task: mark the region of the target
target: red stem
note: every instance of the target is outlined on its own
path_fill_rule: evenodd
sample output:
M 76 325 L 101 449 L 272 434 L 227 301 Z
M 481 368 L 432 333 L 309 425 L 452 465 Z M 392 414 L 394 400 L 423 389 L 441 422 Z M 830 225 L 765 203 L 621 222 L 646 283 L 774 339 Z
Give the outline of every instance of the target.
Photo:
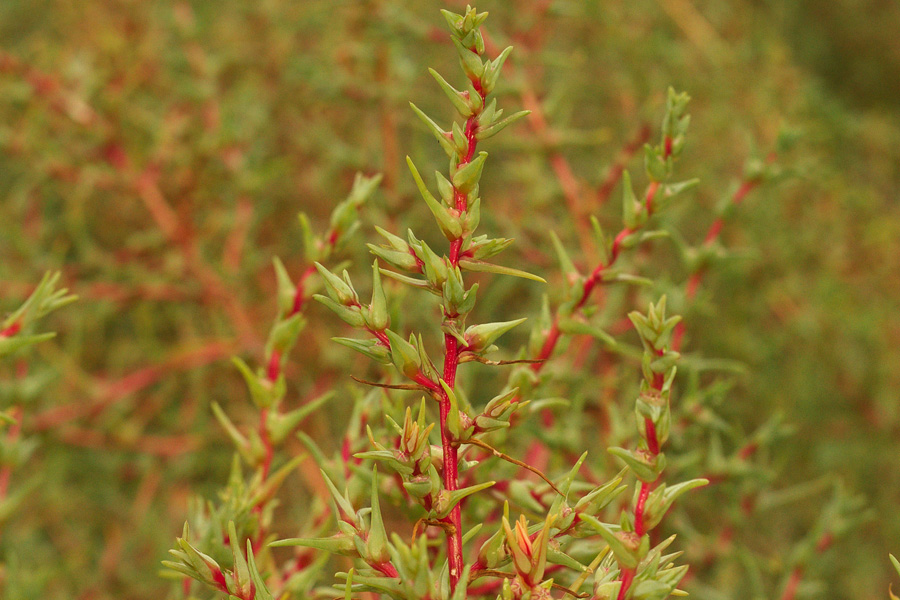
M 638 150 L 649 140 L 651 133 L 650 125 L 644 124 L 631 142 L 623 148 L 617 161 L 609 170 L 607 175 L 604 181 L 598 189 L 597 194 L 598 205 L 602 205 L 607 201 L 613 190 L 620 180 L 626 165 Z
M 651 484 L 647 482 L 642 482 L 641 488 L 637 502 L 635 506 L 635 533 L 639 536 L 643 536 L 646 531 L 644 521 L 644 512 L 647 499 L 651 490 Z
M 267 423 L 269 411 L 268 407 L 260 410 L 260 419 L 258 431 L 265 453 L 262 468 L 262 481 L 265 482 L 269 474 L 274 455 L 274 446 L 268 431 Z
M 305 302 L 308 299 L 305 294 L 305 282 L 316 270 L 314 266 L 309 266 L 300 277 L 296 286 L 293 305 L 289 316 L 299 313 L 302 309 Z
M 627 237 L 637 231 L 625 226 L 615 237 L 607 261 L 598 264 L 584 283 L 581 297 L 573 309 L 573 313 L 582 308 L 586 303 L 596 286 L 602 282 L 604 272 L 614 265 L 621 253 L 624 241 Z M 552 325 L 538 358 L 542 361 L 534 364 L 532 368 L 535 372 L 539 372 L 545 362 L 551 355 L 560 337 L 558 318 L 554 318 Z M 648 217 L 653 215 L 654 210 L 653 201 L 660 188 L 660 183 L 655 181 L 650 183 L 646 191 L 644 202 Z M 667 158 L 671 152 L 671 140 L 667 136 L 664 141 L 665 152 L 663 159 Z
M 748 194 L 761 184 L 761 177 L 750 179 L 745 179 L 731 198 L 731 205 L 740 205 Z M 724 219 L 720 216 L 712 223 L 705 236 L 703 245 L 708 248 L 717 240 L 724 225 Z M 686 287 L 686 297 L 689 301 L 695 297 L 705 271 L 701 268 L 690 275 Z M 680 351 L 684 334 L 684 327 L 683 322 L 677 325 L 673 337 L 672 348 L 676 351 Z M 776 152 L 771 152 L 766 159 L 766 164 L 773 164 L 777 157 Z
M 397 578 L 399 575 L 395 567 L 390 563 L 380 563 L 378 564 L 372 564 L 371 566 L 386 576 L 392 578 Z
M 433 387 L 434 383 L 421 376 L 416 380 L 440 394 L 440 428 L 442 444 L 444 489 L 450 493 L 459 488 L 458 476 L 458 449 L 447 428 L 447 421 L 451 407 L 449 397 L 440 386 Z M 443 520 L 447 525 L 447 549 L 451 590 L 455 590 L 461 576 L 464 566 L 462 542 L 461 507 L 458 503 Z M 450 389 L 454 389 L 459 357 L 458 339 L 450 334 L 445 334 L 445 351 L 443 380 Z M 467 119 L 464 129 L 468 149 L 466 155 L 458 164 L 460 168 L 469 163 L 475 155 L 477 143 L 478 114 L 473 114 Z M 451 241 L 448 256 L 452 268 L 458 265 L 464 238 L 460 237 Z M 468 209 L 467 193 L 454 188 L 454 201 L 456 210 L 460 213 Z M 476 79 L 471 82 L 483 105 L 485 95 L 480 81 Z M 424 379 L 428 383 L 417 380 Z
M 16 321 L 6 328 L 0 332 L 0 338 L 6 338 L 11 337 L 17 334 L 21 330 L 22 326 L 21 321 Z
M 781 597 L 781 600 L 792 600 L 795 598 L 797 590 L 802 579 L 804 568 L 801 566 L 796 566 L 792 572 L 789 580 Z
M 619 600 L 624 600 L 625 596 L 633 581 L 636 574 L 636 569 L 624 569 L 621 578 L 622 585 L 621 585 L 619 594 L 617 598 Z

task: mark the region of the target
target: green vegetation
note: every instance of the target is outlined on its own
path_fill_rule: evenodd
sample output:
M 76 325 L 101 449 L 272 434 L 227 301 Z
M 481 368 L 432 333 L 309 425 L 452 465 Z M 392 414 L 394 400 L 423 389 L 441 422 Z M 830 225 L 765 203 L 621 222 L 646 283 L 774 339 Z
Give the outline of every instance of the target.
M 664 598 L 677 586 L 699 598 L 884 598 L 898 577 L 900 470 L 900 330 L 896 314 L 900 285 L 900 114 L 894 101 L 899 64 L 891 45 L 900 17 L 892 3 L 668 0 L 484 3 L 489 20 L 441 18 L 440 7 L 467 14 L 459 3 L 381 1 L 90 3 L 15 1 L 0 3 L 0 317 L 0 596 L 13 599 L 194 598 L 341 597 L 461 597 L 480 598 L 569 597 Z M 531 112 L 500 132 L 489 126 L 524 109 Z

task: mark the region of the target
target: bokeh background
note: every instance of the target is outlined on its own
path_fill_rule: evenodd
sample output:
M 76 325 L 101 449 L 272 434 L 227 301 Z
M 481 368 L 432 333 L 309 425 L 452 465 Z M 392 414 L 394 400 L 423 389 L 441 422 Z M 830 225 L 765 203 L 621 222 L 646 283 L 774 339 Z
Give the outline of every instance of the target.
M 40 444 L 11 485 L 37 484 L 25 503 L 3 522 L 0 544 L 2 598 L 146 599 L 168 597 L 172 586 L 158 577 L 159 563 L 181 529 L 191 494 L 213 497 L 227 476 L 231 450 L 208 409 L 214 399 L 238 417 L 247 408 L 245 388 L 228 358 L 234 354 L 258 361 L 275 306 L 271 257 L 278 254 L 294 274 L 305 266 L 297 212 L 303 209 L 319 224 L 349 189 L 356 171 L 385 174 L 380 191 L 364 211 L 358 246 L 375 238 L 371 225 L 428 223 L 403 164 L 406 153 L 422 164 L 444 164 L 438 150 L 408 108 L 408 100 L 449 121 L 450 111 L 426 67 L 457 73 L 438 8 L 463 9 L 458 2 L 303 0 L 144 2 L 129 0 L 4 0 L 0 10 L 0 309 L 13 310 L 46 270 L 58 269 L 81 301 L 49 319 L 59 338 L 2 367 L 0 402 L 26 406 L 25 431 Z M 547 127 L 527 123 L 485 144 L 492 154 L 482 227 L 519 242 L 504 262 L 553 269 L 547 230 L 552 227 L 574 251 L 585 214 L 615 215 L 618 202 L 595 207 L 596 193 L 627 147 L 651 129 L 655 138 L 668 85 L 691 94 L 692 131 L 678 173 L 702 179 L 699 188 L 672 210 L 680 231 L 695 244 L 747 169 L 780 149 L 775 164 L 781 175 L 755 191 L 730 215 L 721 242 L 729 251 L 705 277 L 697 306 L 687 315 L 688 346 L 747 366 L 727 398 L 727 412 L 749 429 L 778 413 L 794 432 L 779 443 L 773 478 L 779 485 L 812 482 L 766 519 L 756 543 L 776 546 L 812 526 L 834 481 L 865 498 L 867 517 L 817 557 L 800 598 L 885 598 L 892 573 L 886 554 L 900 552 L 900 148 L 900 4 L 892 0 L 631 0 L 482 2 L 491 41 L 516 47 L 498 102 L 512 112 L 530 97 L 538 102 Z M 296 403 L 344 376 L 345 355 L 327 344 L 336 323 L 317 306 L 289 372 Z M 558 169 L 561 159 L 571 166 L 584 215 L 571 215 Z M 700 598 L 739 598 L 726 583 L 736 575 L 712 571 Z M 306 428 L 322 439 L 339 426 L 320 415 Z M 627 167 L 640 173 L 640 154 Z

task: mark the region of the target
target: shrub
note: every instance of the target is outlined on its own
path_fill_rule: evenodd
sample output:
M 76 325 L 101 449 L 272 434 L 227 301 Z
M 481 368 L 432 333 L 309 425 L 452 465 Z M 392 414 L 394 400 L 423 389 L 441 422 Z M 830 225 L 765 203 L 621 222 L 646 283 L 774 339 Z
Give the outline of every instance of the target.
M 248 541 L 266 586 L 328 597 L 346 595 L 346 582 L 331 575 L 352 570 L 351 596 L 366 576 L 390 580 L 362 559 L 267 544 L 279 537 L 366 536 L 376 501 L 386 530 L 426 546 L 430 575 L 443 586 L 447 523 L 428 522 L 425 502 L 410 505 L 390 454 L 406 426 L 430 430 L 428 460 L 441 474 L 440 403 L 429 391 L 375 387 L 418 384 L 328 337 L 385 358 L 370 333 L 348 332 L 312 294 L 329 297 L 314 260 L 339 277 L 346 268 L 367 311 L 375 276 L 381 281 L 392 330 L 440 364 L 445 345 L 438 297 L 371 270 L 367 243 L 396 260 L 394 239 L 378 235 L 373 223 L 406 243 L 450 261 L 450 247 L 401 158 L 408 151 L 436 202 L 447 208 L 427 169 L 446 160 L 429 127 L 406 104 L 411 99 L 442 126 L 450 122 L 446 94 L 425 69 L 431 64 L 456 87 L 454 47 L 436 25 L 437 3 L 208 3 L 18 2 L 0 3 L 0 94 L 0 191 L 0 296 L 10 304 L 27 297 L 39 270 L 54 267 L 83 300 L 46 323 L 61 336 L 0 364 L 0 407 L 14 406 L 29 460 L 11 472 L 9 492 L 24 499 L 5 523 L 0 545 L 0 596 L 14 598 L 160 598 L 169 583 L 156 577 L 159 562 L 189 512 L 188 540 L 228 572 L 236 568 L 231 544 Z M 839 40 L 860 39 L 871 19 L 840 16 L 852 3 L 835 3 L 824 16 L 769 3 L 639 0 L 629 3 L 535 2 L 493 16 L 483 55 L 494 60 L 508 41 L 515 44 L 492 95 L 501 107 L 533 111 L 521 122 L 477 146 L 491 152 L 478 187 L 484 203 L 477 235 L 517 239 L 489 262 L 538 274 L 549 283 L 462 269 L 465 290 L 478 283 L 477 301 L 459 334 L 476 325 L 529 318 L 497 339 L 498 353 L 459 365 L 453 394 L 464 415 L 477 418 L 494 397 L 518 388 L 511 426 L 458 441 L 460 487 L 496 482 L 462 500 L 461 528 L 483 527 L 463 544 L 465 561 L 477 563 L 482 542 L 503 529 L 504 502 L 511 536 L 527 526 L 532 550 L 567 480 L 566 504 L 621 475 L 625 489 L 597 514 L 592 538 L 549 540 L 544 577 L 571 586 L 613 534 L 649 522 L 639 500 L 675 482 L 708 479 L 710 484 L 680 497 L 647 539 L 655 546 L 677 533 L 667 552 L 684 551 L 674 564 L 691 566 L 679 586 L 701 597 L 882 597 L 893 573 L 886 558 L 900 532 L 895 518 L 898 348 L 894 315 L 897 283 L 897 114 L 871 96 L 886 72 Z M 641 364 L 645 347 L 629 313 L 660 321 L 663 296 L 667 315 L 682 314 L 668 347 L 677 357 L 663 474 L 645 488 L 633 474 L 654 454 L 633 399 L 656 396 Z M 644 174 L 644 144 L 667 146 L 659 118 L 685 97 L 665 93 L 668 84 L 692 92 L 689 143 L 647 202 L 655 174 Z M 608 558 L 583 581 L 582 591 L 633 577 L 626 593 L 657 594 L 643 572 Z M 535 576 L 516 573 L 514 557 L 471 583 L 470 596 L 520 590 Z M 177 574 L 168 596 L 223 597 L 221 591 Z M 334 498 L 320 468 L 354 511 L 354 527 L 332 517 Z M 660 209 L 663 186 L 697 176 L 701 181 Z M 352 191 L 332 221 L 328 218 L 337 189 Z M 405 272 L 379 257 L 379 268 L 427 281 L 427 273 Z M 884 32 L 896 29 L 886 10 L 877 19 Z M 229 464 L 228 440 L 237 442 L 238 460 Z M 819 23 L 842 36 L 823 36 L 811 28 Z M 830 60 L 806 62 L 790 48 Z M 561 548 L 573 561 L 558 567 Z M 299 203 L 309 215 L 296 224 Z
M 476 301 L 494 281 L 467 282 L 478 272 L 545 282 L 540 276 L 493 261 L 513 240 L 474 234 L 482 218 L 482 176 L 488 156 L 478 145 L 528 114 L 523 111 L 505 117 L 492 96 L 511 48 L 490 59 L 480 27 L 487 15 L 468 8 L 463 15 L 444 11 L 467 83 L 458 90 L 434 69 L 430 72 L 462 119 L 445 130 L 414 104 L 410 106 L 450 159 L 448 173 L 435 172 L 436 197 L 412 160 L 406 159 L 413 179 L 447 246 L 444 252 L 410 229 L 405 237 L 379 227 L 381 245 L 367 244 L 374 256 L 370 302 L 362 301 L 347 271 L 323 267 L 354 226 L 355 213 L 378 179 L 358 177 L 350 198 L 336 208 L 324 235 L 313 236 L 308 217 L 301 215 L 308 266 L 296 283 L 276 259 L 279 316 L 269 335 L 263 367 L 255 371 L 237 361 L 258 412 L 258 424 L 243 434 L 216 404 L 214 411 L 239 451 L 219 503 L 198 503 L 166 567 L 234 598 L 329 597 L 326 553 L 350 558 L 349 569 L 335 574 L 347 598 L 364 591 L 396 598 L 552 598 L 555 589 L 582 598 L 664 598 L 676 593 L 688 570 L 675 535 L 661 536 L 663 519 L 682 495 L 715 479 L 726 514 L 688 504 L 673 519 L 712 573 L 726 562 L 756 561 L 750 553 L 731 556 L 717 548 L 721 541 L 693 530 L 720 527 L 720 538 L 730 539 L 771 486 L 759 459 L 786 434 L 777 416 L 746 436 L 716 413 L 729 387 L 729 365 L 696 356 L 680 359 L 685 326 L 667 311 L 666 289 L 685 307 L 695 295 L 723 223 L 716 219 L 700 247 L 690 248 L 663 215 L 671 202 L 697 185 L 697 180 L 673 181 L 674 165 L 686 145 L 688 95 L 669 91 L 658 144 L 644 146 L 646 189 L 637 196 L 628 170 L 613 174 L 622 177 L 622 230 L 609 236 L 596 218 L 590 220 L 600 259 L 590 271 L 579 271 L 557 234 L 549 232 L 559 265 L 552 294 L 545 294 L 525 346 L 510 359 L 494 359 L 499 338 L 524 322 L 523 318 L 474 324 Z M 306 434 L 298 434 L 321 471 L 329 498 L 317 497 L 301 526 L 302 536 L 271 542 L 277 489 L 304 458 L 288 451 L 276 464 L 276 453 L 309 412 L 337 400 L 330 393 L 289 412 L 282 412 L 287 354 L 302 336 L 304 308 L 312 296 L 362 335 L 333 340 L 392 370 L 371 380 L 353 377 L 371 391 L 354 390 L 346 431 L 331 456 Z M 860 520 L 860 500 L 838 489 L 819 526 L 798 541 L 783 571 L 782 598 L 794 598 L 807 563 Z M 682 261 L 680 281 L 640 277 L 619 258 L 666 237 Z M 751 166 L 723 213 L 774 175 L 771 160 Z M 577 352 L 563 348 L 575 336 L 586 336 L 601 346 L 588 369 L 578 368 L 591 348 L 583 343 Z M 562 391 L 587 379 L 605 383 L 573 395 Z M 499 388 L 496 376 L 465 363 L 479 363 L 508 374 Z M 647 296 L 657 297 L 645 314 L 627 307 Z M 408 297 L 397 285 L 435 298 L 431 303 Z M 292 556 L 279 555 L 273 548 L 300 547 Z M 598 436 L 611 457 L 595 451 Z M 628 368 L 641 374 L 639 385 L 627 374 Z M 672 435 L 673 453 L 662 451 Z M 443 352 L 442 365 L 430 357 Z M 317 270 L 322 284 L 310 283 Z M 242 462 L 254 472 L 244 477 Z M 311 294 L 321 284 L 326 294 Z

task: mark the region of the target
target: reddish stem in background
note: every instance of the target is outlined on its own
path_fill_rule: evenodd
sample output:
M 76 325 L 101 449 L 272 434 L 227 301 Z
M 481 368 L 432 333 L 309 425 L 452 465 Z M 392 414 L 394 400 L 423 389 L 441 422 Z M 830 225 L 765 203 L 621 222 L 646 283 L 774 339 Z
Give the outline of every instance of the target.
M 308 297 L 305 296 L 305 282 L 316 270 L 314 266 L 309 266 L 300 277 L 296 286 L 293 304 L 291 312 L 291 316 L 300 312 L 302 309 Z
M 591 232 L 588 220 L 584 217 L 585 209 L 581 191 L 582 186 L 566 158 L 557 148 L 559 135 L 549 127 L 541 103 L 526 75 L 520 78 L 519 95 L 523 109 L 531 111 L 527 118 L 533 132 L 548 151 L 549 162 L 559 184 L 569 212 L 573 220 L 582 250 L 587 255 L 591 249 Z M 485 46 L 488 52 L 495 54 L 500 50 L 488 36 L 484 35 Z M 517 69 L 513 60 L 507 60 L 503 68 L 510 74 L 516 77 Z M 540 13 L 535 16 L 540 20 L 545 18 L 548 5 L 540 7 Z M 532 45 L 525 42 L 525 46 Z
M 792 600 L 795 598 L 797 590 L 802 579 L 804 568 L 801 566 L 797 566 L 793 570 L 780 600 Z
M 744 180 L 731 198 L 731 204 L 736 206 L 741 204 L 748 194 L 762 183 L 762 177 L 756 177 Z M 704 238 L 703 247 L 708 248 L 713 245 L 718 238 L 724 225 L 724 218 L 720 216 L 713 222 Z M 686 287 L 686 299 L 691 300 L 695 297 L 705 271 L 702 267 L 690 275 Z M 679 352 L 682 345 L 684 333 L 684 325 L 682 321 L 677 325 L 673 335 L 672 349 Z M 770 152 L 766 158 L 766 164 L 773 164 L 777 158 L 777 152 Z
M 258 431 L 264 448 L 265 453 L 262 468 L 262 481 L 265 482 L 268 476 L 274 456 L 274 447 L 268 429 L 267 424 L 269 409 L 264 407 L 260 412 L 260 422 Z
M 785 588 L 780 600 L 794 600 L 805 571 L 805 566 L 801 564 L 794 567 Z M 829 532 L 825 532 L 816 544 L 815 551 L 818 553 L 822 553 L 830 547 L 834 540 L 833 534 Z
M 5 338 L 12 337 L 19 333 L 21 330 L 22 325 L 20 321 L 16 321 L 6 328 L 0 332 L 0 338 Z
M 616 236 L 611 247 L 607 261 L 599 263 L 584 282 L 581 297 L 572 310 L 573 314 L 584 307 L 596 286 L 602 282 L 603 273 L 614 265 L 620 255 L 624 241 L 628 236 L 638 231 L 625 227 Z M 559 328 L 559 322 L 558 315 L 555 315 L 549 331 L 546 335 L 545 341 L 537 358 L 541 361 L 533 364 L 531 369 L 535 372 L 539 372 L 550 357 L 559 339 L 561 332 Z M 653 213 L 653 207 L 652 203 L 660 186 L 659 182 L 651 182 L 645 194 L 645 205 L 649 218 Z M 672 145 L 668 143 L 665 147 L 670 150 Z M 663 158 L 669 158 L 666 153 Z
M 597 200 L 599 205 L 603 205 L 609 198 L 622 176 L 626 165 L 640 148 L 650 139 L 651 129 L 649 125 L 643 124 L 635 138 L 622 149 L 616 162 L 610 167 L 606 177 L 598 189 L 597 194 Z

